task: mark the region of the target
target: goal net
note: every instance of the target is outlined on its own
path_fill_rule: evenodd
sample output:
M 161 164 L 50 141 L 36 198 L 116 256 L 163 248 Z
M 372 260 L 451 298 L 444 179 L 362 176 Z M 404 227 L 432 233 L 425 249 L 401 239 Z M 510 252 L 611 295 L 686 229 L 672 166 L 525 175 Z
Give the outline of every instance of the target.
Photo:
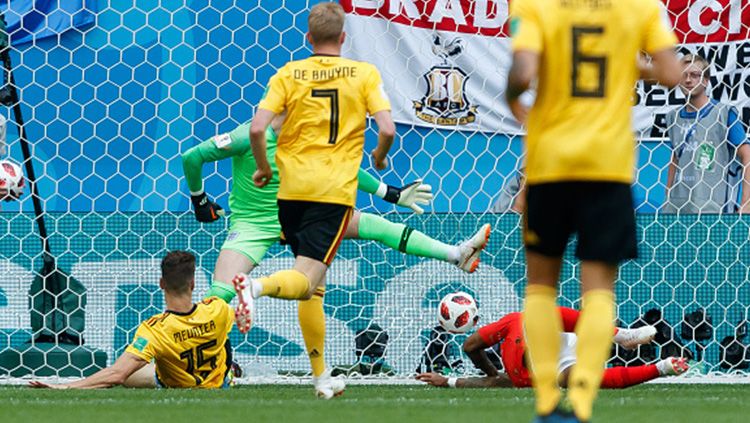
M 168 250 L 187 249 L 197 255 L 196 301 L 207 290 L 227 226 L 226 219 L 210 225 L 194 221 L 179 155 L 190 147 L 250 119 L 271 75 L 287 61 L 311 54 L 304 39 L 308 9 L 318 1 L 259 1 L 199 0 L 153 3 L 140 1 L 94 2 L 79 0 L 58 6 L 38 1 L 15 1 L 3 7 L 12 41 L 11 55 L 52 253 L 59 267 L 81 283 L 84 347 L 105 353 L 110 365 L 132 339 L 137 323 L 165 309 L 159 286 L 159 261 Z M 357 201 L 358 208 L 408 225 L 446 243 L 457 243 L 473 234 L 482 223 L 492 224 L 492 236 L 477 273 L 467 275 L 448 263 L 407 256 L 374 242 L 346 241 L 327 275 L 327 363 L 345 373 L 374 372 L 386 378 L 403 378 L 427 368 L 474 372 L 459 346 L 463 338 L 436 333 L 438 301 L 447 293 L 463 290 L 477 298 L 483 325 L 521 308 L 526 281 L 519 215 L 511 211 L 523 162 L 522 130 L 511 116 L 503 97 L 510 56 L 506 0 L 341 0 L 347 14 L 345 56 L 374 63 L 380 69 L 398 127 L 389 169 L 379 177 L 397 187 L 421 177 L 437 194 L 427 213 L 418 217 L 361 193 Z M 632 352 L 613 350 L 612 365 L 649 363 L 668 355 L 692 356 L 695 375 L 746 376 L 749 359 L 745 325 L 750 305 L 750 221 L 741 215 L 678 207 L 680 214 L 665 211 L 668 173 L 673 152 L 669 130 L 682 142 L 687 132 L 721 134 L 722 119 L 696 119 L 685 129 L 667 115 L 684 104 L 683 93 L 640 82 L 635 90 L 634 125 L 639 136 L 635 194 L 641 258 L 623 264 L 616 287 L 618 321 L 623 326 L 654 324 L 660 329 L 655 343 Z M 710 63 L 709 95 L 721 107 L 732 106 L 743 134 L 750 119 L 750 43 L 748 39 L 749 6 L 741 0 L 686 1 L 665 0 L 665 12 L 680 40 L 681 53 L 701 53 Z M 29 193 L 19 202 L 3 203 L 0 215 L 0 352 L 39 349 L 32 326 L 30 287 L 42 267 L 43 254 Z M 235 358 L 251 377 L 305 374 L 309 368 L 293 302 L 261 299 L 255 328 L 247 335 L 231 332 Z M 699 140 L 685 147 L 702 173 L 677 168 L 677 181 L 713 174 L 702 190 L 726 192 L 721 209 L 738 203 L 743 176 L 741 147 L 731 143 L 726 129 L 721 139 Z M 41 362 L 22 361 L 0 368 L 0 379 L 21 377 L 46 364 L 50 375 L 75 376 L 96 369 L 70 360 L 64 372 L 47 357 Z M 232 163 L 222 162 L 204 168 L 206 192 L 227 209 Z M 578 267 L 572 255 L 565 255 L 558 304 L 579 308 Z M 275 246 L 254 273 L 261 276 L 290 266 L 293 257 L 286 248 Z M 4 108 L 8 120 L 6 156 L 23 162 L 14 114 Z M 373 149 L 377 138 L 369 131 L 365 151 Z

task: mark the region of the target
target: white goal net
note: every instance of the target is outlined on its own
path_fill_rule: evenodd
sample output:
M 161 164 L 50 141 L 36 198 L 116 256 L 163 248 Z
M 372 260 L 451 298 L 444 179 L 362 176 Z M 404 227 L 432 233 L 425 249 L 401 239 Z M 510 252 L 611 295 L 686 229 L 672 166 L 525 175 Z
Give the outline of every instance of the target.
M 70 1 L 63 6 L 30 0 L 7 2 L 3 7 L 11 38 L 11 57 L 51 250 L 59 267 L 81 283 L 79 308 L 58 304 L 65 312 L 48 317 L 58 331 L 42 339 L 54 346 L 38 346 L 33 305 L 60 299 L 60 287 L 44 286 L 29 297 L 33 282 L 43 265 L 43 252 L 30 195 L 15 203 L 3 203 L 0 215 L 0 353 L 51 349 L 60 354 L 75 354 L 58 336 L 73 328 L 88 349 L 105 353 L 96 363 L 112 363 L 131 340 L 138 323 L 165 308 L 158 286 L 160 258 L 171 249 L 187 249 L 198 256 L 197 299 L 207 290 L 228 223 L 198 224 L 193 217 L 179 155 L 190 147 L 249 120 L 271 75 L 287 61 L 311 54 L 305 39 L 307 11 L 317 0 L 271 1 L 187 0 L 155 3 L 131 0 L 108 2 Z M 406 256 L 374 242 L 345 241 L 328 275 L 326 299 L 328 363 L 347 373 L 374 370 L 385 377 L 405 377 L 427 367 L 437 324 L 436 307 L 442 295 L 460 290 L 473 294 L 480 306 L 481 325 L 520 309 L 526 280 L 518 215 L 510 210 L 523 160 L 522 129 L 513 121 L 503 98 L 510 58 L 506 0 L 341 0 L 347 14 L 345 56 L 374 63 L 381 72 L 399 127 L 389 170 L 379 176 L 397 187 L 420 177 L 433 186 L 437 196 L 425 215 L 411 215 L 361 193 L 358 208 L 404 223 L 446 243 L 456 243 L 473 234 L 480 224 L 490 223 L 494 228 L 479 271 L 470 275 L 442 262 Z M 614 350 L 613 365 L 649 363 L 669 354 L 689 355 L 696 362 L 694 375 L 745 376 L 749 360 L 745 325 L 750 305 L 750 220 L 734 212 L 741 198 L 746 161 L 746 126 L 750 119 L 750 7 L 746 0 L 665 1 L 665 14 L 672 22 L 683 53 L 700 53 L 710 62 L 709 94 L 722 113 L 719 118 L 669 121 L 668 114 L 683 107 L 684 94 L 651 84 L 639 84 L 635 90 L 634 124 L 639 137 L 635 193 L 641 257 L 623 265 L 616 288 L 620 325 L 656 324 L 659 329 L 656 343 L 632 353 Z M 235 358 L 251 376 L 299 375 L 309 370 L 293 301 L 261 299 L 256 327 L 246 336 L 231 332 Z M 668 138 L 672 128 L 681 143 L 688 132 L 711 134 L 711 142 L 695 138 L 683 147 L 700 173 L 677 167 L 676 181 L 712 175 L 700 188 L 714 200 L 724 190 L 720 213 L 677 205 L 678 215 L 665 209 L 670 162 L 676 150 Z M 93 363 L 59 360 L 48 354 L 39 361 L 0 361 L 0 378 L 22 377 L 45 366 L 45 375 L 74 376 L 94 370 Z M 206 191 L 227 209 L 232 163 L 221 162 L 204 168 Z M 563 267 L 559 304 L 579 308 L 578 270 L 571 254 Z M 445 363 L 456 371 L 474 371 L 459 347 L 463 337 L 443 338 Z M 0 111 L 8 119 L 6 155 L 16 162 L 24 162 L 15 116 L 10 107 Z M 290 266 L 290 251 L 276 245 L 255 273 L 264 275 Z M 357 354 L 357 343 L 380 342 L 385 351 Z M 376 144 L 372 131 L 367 135 L 366 152 Z M 740 128 L 744 138 L 738 143 L 730 128 Z

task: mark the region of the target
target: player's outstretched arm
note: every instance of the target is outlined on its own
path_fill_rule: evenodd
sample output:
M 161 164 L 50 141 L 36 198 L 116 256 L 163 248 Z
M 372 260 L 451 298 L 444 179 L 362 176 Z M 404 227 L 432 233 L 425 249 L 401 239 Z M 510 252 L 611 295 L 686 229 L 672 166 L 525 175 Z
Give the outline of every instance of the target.
M 251 123 L 250 130 L 251 147 L 256 163 L 257 168 L 253 176 L 253 180 L 256 186 L 263 187 L 269 183 L 273 175 L 267 156 L 267 148 L 266 131 L 269 126 L 276 116 L 276 113 L 265 109 L 259 108 Z
M 659 2 L 652 2 L 642 12 L 647 23 L 640 48 L 652 57 L 650 63 L 641 55 L 638 62 L 641 79 L 654 80 L 663 85 L 671 88 L 678 84 L 682 76 L 682 68 L 676 55 L 675 46 L 678 41 L 671 27 L 671 22 L 663 5 Z
M 395 136 L 395 127 L 390 110 L 382 110 L 374 113 L 373 117 L 378 126 L 378 146 L 372 151 L 373 163 L 375 168 L 379 170 L 383 170 L 388 167 L 387 155 L 393 143 Z
M 124 352 L 113 365 L 102 370 L 84 379 L 74 382 L 66 384 L 48 384 L 36 381 L 30 381 L 29 386 L 36 388 L 69 389 L 85 389 L 108 388 L 117 385 L 121 385 L 126 381 L 128 377 L 148 363 L 144 360 L 128 352 Z
M 671 88 L 676 86 L 680 81 L 682 73 L 682 68 L 673 48 L 669 48 L 658 51 L 651 55 L 650 63 L 644 56 L 639 56 L 639 63 L 640 79 L 659 82 L 657 83 Z
M 531 87 L 532 82 L 537 78 L 539 66 L 540 56 L 537 52 L 526 50 L 520 50 L 513 53 L 513 61 L 509 72 L 506 93 L 506 98 L 510 109 L 517 121 L 523 124 L 525 123 L 528 115 L 528 107 L 522 104 L 520 100 L 520 96 Z
M 416 379 L 436 387 L 474 388 L 512 388 L 513 385 L 510 379 L 506 374 L 502 374 L 494 376 L 459 378 L 451 378 L 443 376 L 437 373 L 421 373 L 416 376 Z
M 383 199 L 388 202 L 396 204 L 402 207 L 406 207 L 411 208 L 416 214 L 424 214 L 424 209 L 419 205 L 428 205 L 433 198 L 432 187 L 427 184 L 423 184 L 421 178 L 402 187 L 395 187 L 384 183 L 364 170 L 360 169 L 358 175 L 358 189 Z
M 475 332 L 464 341 L 463 350 L 477 368 L 483 371 L 487 375 L 491 377 L 496 377 L 500 375 L 497 369 L 488 358 L 486 354 L 485 349 L 489 347 L 478 332 Z
M 229 134 L 220 134 L 193 147 L 181 155 L 183 168 L 195 213 L 197 221 L 208 223 L 218 220 L 224 213 L 223 209 L 216 203 L 211 200 L 204 191 L 202 169 L 204 164 L 221 160 L 247 152 L 250 148 L 249 142 L 241 140 L 233 141 Z

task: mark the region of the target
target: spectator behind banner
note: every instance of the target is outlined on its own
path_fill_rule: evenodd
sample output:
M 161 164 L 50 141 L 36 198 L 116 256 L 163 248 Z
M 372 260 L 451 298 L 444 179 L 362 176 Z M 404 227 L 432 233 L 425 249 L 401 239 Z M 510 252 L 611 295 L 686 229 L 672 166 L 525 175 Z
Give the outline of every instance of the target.
M 492 206 L 491 211 L 495 213 L 502 213 L 511 212 L 522 213 L 525 207 L 525 168 L 521 168 L 516 173 L 511 176 L 501 189 L 499 194 Z
M 673 151 L 668 173 L 666 203 L 661 211 L 665 213 L 750 213 L 750 148 L 744 127 L 735 108 L 709 98 L 707 88 L 710 78 L 709 62 L 699 55 L 687 54 L 681 60 L 683 67 L 683 76 L 680 87 L 687 99 L 686 105 L 667 114 L 667 132 Z M 736 204 L 741 187 L 741 202 Z

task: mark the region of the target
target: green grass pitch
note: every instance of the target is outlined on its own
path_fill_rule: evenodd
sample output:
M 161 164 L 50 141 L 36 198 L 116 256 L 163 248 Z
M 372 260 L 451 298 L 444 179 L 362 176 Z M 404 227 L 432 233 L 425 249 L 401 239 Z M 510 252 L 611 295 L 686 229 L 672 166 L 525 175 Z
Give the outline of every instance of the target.
M 411 386 L 350 386 L 344 396 L 328 401 L 316 400 L 309 386 L 273 386 L 238 386 L 229 390 L 134 390 L 121 388 L 91 391 L 72 391 L 35 390 L 23 387 L 0 387 L 0 422 L 51 422 L 157 423 L 176 422 L 194 423 L 223 422 L 340 422 L 353 423 L 368 422 L 391 423 L 440 422 L 458 423 L 481 422 L 529 422 L 532 417 L 533 396 L 531 390 L 457 390 Z M 601 391 L 595 410 L 593 422 L 682 422 L 721 423 L 750 421 L 750 385 L 648 385 L 624 390 Z

